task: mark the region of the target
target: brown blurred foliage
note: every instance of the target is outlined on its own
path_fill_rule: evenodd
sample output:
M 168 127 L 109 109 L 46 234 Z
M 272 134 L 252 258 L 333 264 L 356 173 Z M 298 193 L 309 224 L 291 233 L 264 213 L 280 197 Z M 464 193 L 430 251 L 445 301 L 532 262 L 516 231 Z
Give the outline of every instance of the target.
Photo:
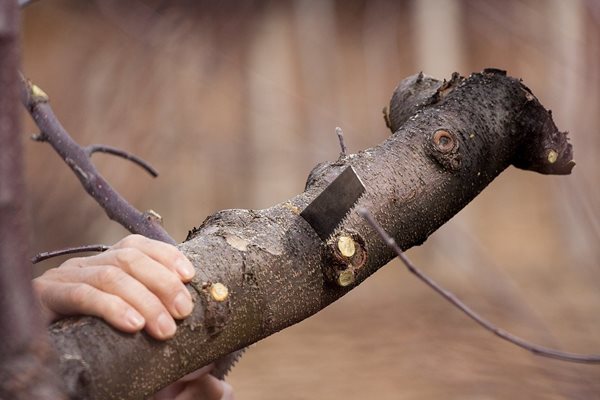
M 566 0 L 260 1 L 177 1 L 57 0 L 37 2 L 24 12 L 24 72 L 50 95 L 52 103 L 66 128 L 82 144 L 103 143 L 127 149 L 153 163 L 162 174 L 154 181 L 133 165 L 104 155 L 94 156 L 102 173 L 139 209 L 154 209 L 163 216 L 167 230 L 180 240 L 207 215 L 224 208 L 264 208 L 300 192 L 310 168 L 319 161 L 335 159 L 339 151 L 334 127 L 342 126 L 350 152 L 374 145 L 388 136 L 381 113 L 399 79 L 421 70 L 440 79 L 457 70 L 464 75 L 492 65 L 522 79 L 554 114 L 558 127 L 569 130 L 578 164 L 570 177 L 547 177 L 510 168 L 460 214 L 410 254 L 421 267 L 498 325 L 541 344 L 579 352 L 600 352 L 600 160 L 600 112 L 600 2 L 593 0 Z M 230 377 L 240 399 L 507 399 L 590 399 L 600 397 L 600 367 L 570 364 L 539 358 L 495 339 L 442 301 L 394 262 L 339 302 L 309 320 L 261 342 L 248 352 Z M 84 193 L 69 170 L 46 145 L 29 143 L 26 153 L 33 250 L 39 251 L 81 244 L 114 242 L 127 232 L 106 219 L 102 211 Z M 28 122 L 26 134 L 35 132 Z

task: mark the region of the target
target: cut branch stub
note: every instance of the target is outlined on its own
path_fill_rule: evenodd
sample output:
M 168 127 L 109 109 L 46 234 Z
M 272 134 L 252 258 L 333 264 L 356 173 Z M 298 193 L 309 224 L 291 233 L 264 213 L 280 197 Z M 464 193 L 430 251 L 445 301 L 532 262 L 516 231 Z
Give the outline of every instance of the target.
M 365 241 L 356 232 L 340 231 L 327 241 L 325 256 L 323 263 L 323 272 L 325 277 L 329 282 L 342 287 L 346 287 L 354 283 L 355 277 L 358 272 L 365 264 L 367 260 L 367 252 L 365 246 Z
M 551 112 L 543 113 L 539 118 L 535 119 L 530 117 L 531 109 L 534 113 L 538 110 L 543 108 L 536 98 L 532 96 L 528 88 L 522 85 L 527 101 L 524 107 L 524 116 L 517 121 L 518 129 L 525 131 L 529 133 L 522 146 L 515 156 L 513 163 L 518 168 L 534 171 L 545 174 L 569 174 L 575 165 L 572 147 L 568 140 L 567 132 L 562 132 L 557 129 L 552 119 Z

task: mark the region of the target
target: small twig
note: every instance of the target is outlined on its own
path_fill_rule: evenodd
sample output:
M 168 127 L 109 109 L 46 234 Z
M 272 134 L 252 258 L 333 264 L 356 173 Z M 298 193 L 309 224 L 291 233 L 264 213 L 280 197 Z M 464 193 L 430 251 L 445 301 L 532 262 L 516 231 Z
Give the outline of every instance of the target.
M 136 164 L 148 172 L 151 176 L 155 177 L 159 176 L 157 170 L 151 166 L 148 162 L 138 157 L 123 150 L 109 146 L 105 145 L 97 145 L 91 145 L 85 148 L 85 150 L 88 156 L 91 156 L 93 153 L 100 152 L 109 154 L 123 158 Z
M 99 245 L 87 245 L 46 252 L 42 252 L 31 258 L 31 262 L 34 264 L 55 257 L 70 254 L 85 252 L 103 252 L 109 249 L 109 246 L 103 245 L 97 244 Z
M 361 208 L 357 210 L 358 214 L 365 218 L 386 244 L 393 250 L 408 269 L 412 273 L 443 297 L 462 311 L 477 323 L 497 336 L 517 346 L 527 350 L 537 355 L 565 361 L 583 363 L 600 363 L 600 355 L 590 355 L 565 352 L 537 345 L 529 342 L 506 331 L 496 326 L 479 315 L 450 292 L 443 288 L 417 268 L 408 258 L 394 240 L 375 220 L 368 210 Z
M 342 156 L 346 156 L 347 154 L 347 147 L 346 147 L 342 129 L 340 127 L 336 127 L 335 130 L 338 137 L 339 142 L 341 149 L 341 154 Z
M 117 222 L 131 232 L 173 244 L 177 243 L 156 220 L 147 217 L 123 198 L 102 176 L 91 161 L 87 150 L 74 141 L 61 124 L 48 103 L 48 96 L 38 87 L 23 77 L 21 77 L 21 99 L 23 104 L 32 116 L 40 131 L 37 139 L 48 142 L 65 162 L 73 171 L 89 195 L 93 197 L 104 210 L 109 218 Z

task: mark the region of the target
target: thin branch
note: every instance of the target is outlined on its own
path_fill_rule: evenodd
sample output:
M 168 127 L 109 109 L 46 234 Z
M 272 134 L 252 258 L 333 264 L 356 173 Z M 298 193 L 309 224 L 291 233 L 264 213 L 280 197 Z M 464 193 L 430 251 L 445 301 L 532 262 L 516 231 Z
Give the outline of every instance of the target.
M 88 153 L 90 148 L 86 149 L 75 142 L 61 124 L 48 103 L 48 96 L 38 87 L 23 77 L 21 77 L 21 100 L 33 118 L 41 132 L 35 140 L 48 142 L 73 171 L 89 195 L 93 197 L 96 201 L 105 211 L 109 218 L 117 222 L 131 232 L 141 234 L 147 237 L 163 241 L 175 245 L 175 241 L 156 220 L 147 217 L 123 198 L 102 176 L 91 161 Z
M 46 252 L 42 252 L 31 258 L 31 262 L 34 264 L 55 257 L 65 255 L 78 253 L 85 252 L 103 252 L 109 249 L 111 247 L 106 245 L 96 244 L 98 245 L 85 245 L 76 247 L 68 248 Z
M 477 323 L 497 336 L 517 346 L 527 350 L 537 355 L 560 360 L 565 361 L 581 363 L 600 363 L 600 355 L 591 354 L 590 355 L 565 352 L 533 344 L 502 329 L 496 326 L 479 315 L 450 292 L 443 288 L 417 268 L 408 258 L 394 240 L 375 220 L 368 210 L 361 208 L 357 210 L 358 214 L 365 218 L 386 244 L 393 250 L 408 269 L 412 273 L 443 297 L 462 311 Z
M 85 148 L 87 155 L 90 156 L 94 153 L 98 152 L 105 153 L 120 157 L 132 162 L 136 164 L 142 168 L 152 176 L 157 178 L 158 174 L 156 169 L 152 167 L 149 163 L 139 157 L 120 149 L 106 145 L 91 145 Z
M 342 129 L 340 127 L 336 127 L 335 130 L 338 137 L 339 142 L 341 149 L 341 154 L 342 156 L 346 156 L 347 154 L 347 147 L 346 147 Z

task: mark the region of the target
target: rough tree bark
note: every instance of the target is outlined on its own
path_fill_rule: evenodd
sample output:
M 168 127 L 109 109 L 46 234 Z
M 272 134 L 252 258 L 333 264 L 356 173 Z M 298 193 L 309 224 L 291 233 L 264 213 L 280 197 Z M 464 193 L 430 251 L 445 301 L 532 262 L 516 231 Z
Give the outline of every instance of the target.
M 44 324 L 31 288 L 32 269 L 28 260 L 25 209 L 25 187 L 23 177 L 22 142 L 20 132 L 19 81 L 18 74 L 19 52 L 19 15 L 16 1 L 2 1 L 0 3 L 0 147 L 0 242 L 0 399 L 59 399 L 64 398 L 58 389 L 61 385 L 57 376 L 53 373 L 54 361 L 51 349 L 47 342 Z
M 573 166 L 571 147 L 565 134 L 558 131 L 549 113 L 520 81 L 506 76 L 502 71 L 490 69 L 466 78 L 454 74 L 451 80 L 442 82 L 419 74 L 402 81 L 393 96 L 387 121 L 394 134 L 380 145 L 315 167 L 308 178 L 305 191 L 292 199 L 264 210 L 223 210 L 206 219 L 179 247 L 192 260 L 197 270 L 196 278 L 188 287 L 196 303 L 193 315 L 180 323 L 175 339 L 158 343 L 142 333 L 132 335 L 119 333 L 94 317 L 73 318 L 57 322 L 50 329 L 51 339 L 60 356 L 61 371 L 71 397 L 98 399 L 142 399 L 181 376 L 239 348 L 246 346 L 312 315 L 342 296 L 392 259 L 395 255 L 373 232 L 367 223 L 355 213 L 350 213 L 334 236 L 325 244 L 298 214 L 345 166 L 352 165 L 365 183 L 366 192 L 357 204 L 367 208 L 404 249 L 423 243 L 429 235 L 466 205 L 501 172 L 510 165 L 547 174 L 568 174 Z M 347 257 L 342 255 L 336 245 L 339 236 L 352 236 L 357 250 Z M 218 282 L 228 287 L 228 297 L 224 295 Z

